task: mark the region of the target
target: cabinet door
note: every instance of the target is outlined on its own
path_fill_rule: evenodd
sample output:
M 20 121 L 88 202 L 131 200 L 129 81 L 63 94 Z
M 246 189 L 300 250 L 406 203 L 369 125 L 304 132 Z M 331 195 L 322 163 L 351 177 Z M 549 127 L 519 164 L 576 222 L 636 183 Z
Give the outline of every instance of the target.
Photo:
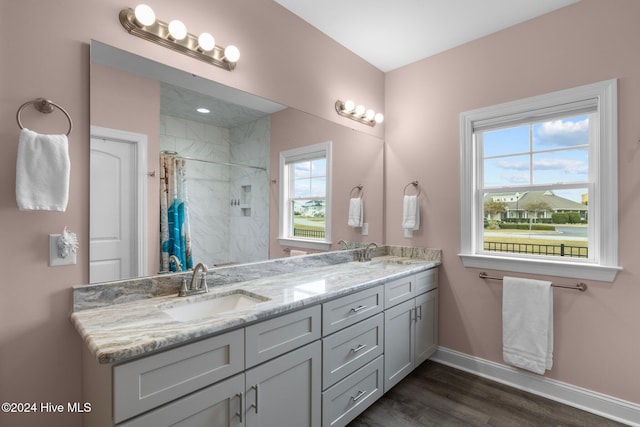
M 126 422 L 117 427 L 160 427 L 164 426 L 191 427 L 209 427 L 213 426 L 226 427 L 243 427 L 244 423 L 241 416 L 243 402 L 241 394 L 244 388 L 244 375 L 241 374 L 209 387 Z
M 419 365 L 427 359 L 437 350 L 438 324 L 438 290 L 434 289 L 415 298 L 416 305 L 415 356 L 415 366 Z
M 414 363 L 415 341 L 413 338 L 415 327 L 415 301 L 412 299 L 393 307 L 385 311 L 385 333 L 384 342 L 385 346 L 384 369 L 385 380 L 384 389 L 385 393 L 407 375 L 413 369 Z
M 245 416 L 247 427 L 320 427 L 321 419 L 321 341 L 317 341 L 246 371 Z

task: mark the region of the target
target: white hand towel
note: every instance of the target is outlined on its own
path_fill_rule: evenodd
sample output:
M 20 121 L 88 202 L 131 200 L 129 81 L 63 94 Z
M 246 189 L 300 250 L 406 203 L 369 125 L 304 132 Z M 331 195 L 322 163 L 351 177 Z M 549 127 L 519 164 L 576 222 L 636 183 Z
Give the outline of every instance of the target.
M 19 210 L 34 210 L 65 211 L 68 201 L 70 169 L 70 160 L 68 152 L 68 141 L 66 135 L 42 135 L 24 128 L 20 132 L 16 168 L 16 199 Z
M 404 230 L 404 237 L 413 237 L 413 231 L 418 230 L 420 226 L 420 214 L 418 200 L 417 196 L 413 196 L 405 195 L 403 199 L 403 206 L 402 227 Z
M 553 343 L 553 292 L 551 286 L 551 282 L 520 278 L 504 277 L 503 284 L 503 306 L 502 310 L 503 330 L 503 358 L 506 363 L 541 374 L 552 367 Z
M 362 227 L 363 223 L 363 205 L 362 198 L 351 198 L 349 202 L 348 225 L 352 227 Z
M 296 256 L 300 256 L 307 255 L 307 251 L 292 249 L 290 251 L 290 255 L 291 257 Z

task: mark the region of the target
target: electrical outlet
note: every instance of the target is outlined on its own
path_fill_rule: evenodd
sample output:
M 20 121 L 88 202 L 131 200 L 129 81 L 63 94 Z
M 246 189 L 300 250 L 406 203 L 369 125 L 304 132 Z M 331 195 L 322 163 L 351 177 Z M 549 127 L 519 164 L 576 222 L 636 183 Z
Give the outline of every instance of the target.
M 369 234 L 368 227 L 368 223 L 363 223 L 362 228 L 362 234 L 363 236 L 367 236 Z
M 58 238 L 62 235 L 58 234 L 50 234 L 49 237 L 49 266 L 53 267 L 55 266 L 74 265 L 77 263 L 76 258 L 76 253 L 72 252 L 69 252 L 69 255 L 65 258 L 60 257 L 58 251 L 58 246 L 57 244 Z

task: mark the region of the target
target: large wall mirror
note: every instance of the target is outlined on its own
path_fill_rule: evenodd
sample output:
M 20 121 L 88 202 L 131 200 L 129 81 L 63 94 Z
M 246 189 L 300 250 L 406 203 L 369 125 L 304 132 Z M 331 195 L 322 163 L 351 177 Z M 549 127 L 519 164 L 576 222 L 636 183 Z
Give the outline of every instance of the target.
M 174 222 L 165 223 L 162 217 L 177 218 L 182 225 L 183 215 L 173 215 L 170 196 L 168 205 L 161 199 L 175 190 L 165 188 L 164 182 L 177 182 L 176 194 L 185 195 L 193 264 L 202 262 L 210 266 L 251 262 L 286 256 L 277 239 L 278 191 L 278 152 L 295 147 L 331 140 L 334 146 L 332 227 L 334 240 L 369 241 L 383 243 L 383 141 L 370 135 L 167 66 L 92 40 L 91 49 L 90 283 L 94 283 L 156 274 L 174 270 L 176 265 L 161 254 L 169 242 L 180 245 L 179 238 L 166 240 L 176 227 Z M 368 234 L 347 225 L 348 205 L 352 187 L 362 184 Z M 197 108 L 206 108 L 208 112 L 198 112 Z

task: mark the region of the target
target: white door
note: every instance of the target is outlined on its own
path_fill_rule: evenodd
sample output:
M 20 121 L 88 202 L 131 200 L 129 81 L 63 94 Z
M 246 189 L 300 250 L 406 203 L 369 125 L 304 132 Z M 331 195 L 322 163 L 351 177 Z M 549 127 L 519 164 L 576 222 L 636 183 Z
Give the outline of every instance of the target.
M 129 141 L 91 137 L 90 170 L 90 283 L 117 280 L 137 276 L 136 240 L 137 236 L 136 192 L 137 174 L 136 149 L 135 144 Z

